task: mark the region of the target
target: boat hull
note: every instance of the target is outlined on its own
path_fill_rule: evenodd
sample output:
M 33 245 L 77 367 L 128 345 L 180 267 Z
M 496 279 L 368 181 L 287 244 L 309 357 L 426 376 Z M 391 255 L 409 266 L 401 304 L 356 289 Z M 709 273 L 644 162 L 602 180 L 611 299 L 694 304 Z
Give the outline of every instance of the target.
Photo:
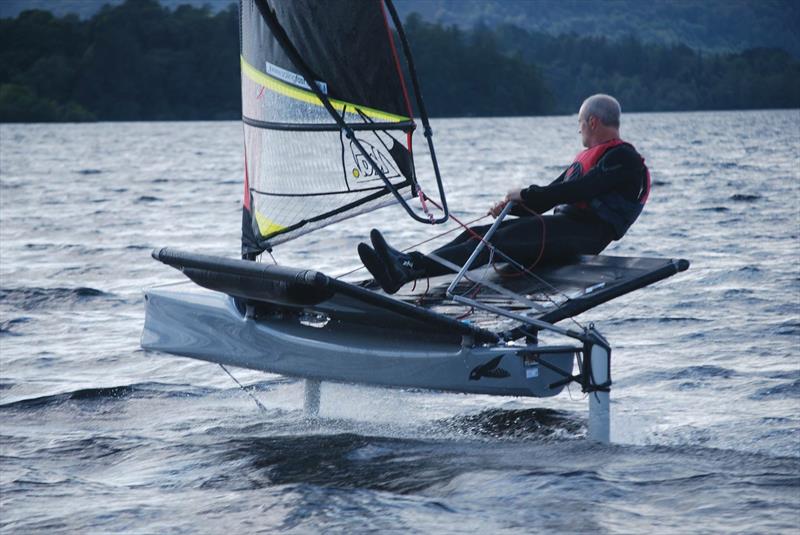
M 289 376 L 326 381 L 495 395 L 545 397 L 557 395 L 564 386 L 549 387 L 565 377 L 527 357 L 520 346 L 497 346 L 475 345 L 467 338 L 457 339 L 452 336 L 438 336 L 422 330 L 415 332 L 402 325 L 394 330 L 391 322 L 373 321 L 368 325 L 352 321 L 331 321 L 323 326 L 302 321 L 301 315 L 290 313 L 263 314 L 254 318 L 244 313 L 232 297 L 188 283 L 179 283 L 146 290 L 146 317 L 141 343 L 143 348 L 206 361 Z M 566 351 L 541 355 L 537 357 L 567 374 L 573 372 L 574 352 Z

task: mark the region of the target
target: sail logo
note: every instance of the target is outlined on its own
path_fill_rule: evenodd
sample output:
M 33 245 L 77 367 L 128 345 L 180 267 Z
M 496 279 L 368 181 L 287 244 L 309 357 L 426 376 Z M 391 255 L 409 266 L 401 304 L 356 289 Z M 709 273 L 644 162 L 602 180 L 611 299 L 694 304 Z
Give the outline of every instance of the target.
M 282 68 L 269 62 L 265 62 L 265 72 L 275 78 L 295 86 L 310 90 L 311 88 L 304 78 L 301 75 Z M 321 81 L 315 81 L 315 82 L 322 93 L 327 95 L 328 91 L 328 87 L 326 83 Z
M 351 171 L 352 176 L 361 182 L 381 179 L 380 175 L 370 161 L 374 162 L 387 179 L 396 178 L 401 175 L 392 164 L 389 158 L 381 151 L 371 144 L 361 139 L 357 139 L 370 158 L 363 154 L 352 140 L 350 143 L 351 152 L 355 164 Z

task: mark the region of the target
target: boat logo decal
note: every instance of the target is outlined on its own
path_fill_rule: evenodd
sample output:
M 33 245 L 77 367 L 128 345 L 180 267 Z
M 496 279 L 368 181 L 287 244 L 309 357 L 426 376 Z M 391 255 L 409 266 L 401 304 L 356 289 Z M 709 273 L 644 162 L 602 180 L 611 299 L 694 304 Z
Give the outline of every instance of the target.
M 302 75 L 289 71 L 269 62 L 265 62 L 265 72 L 273 77 L 295 86 L 310 90 L 311 88 Z M 326 83 L 321 81 L 315 80 L 316 83 L 320 91 L 324 94 L 328 94 L 328 87 Z
M 483 377 L 496 378 L 505 378 L 510 376 L 509 372 L 502 368 L 498 367 L 504 355 L 496 357 L 485 363 L 475 367 L 471 372 L 469 376 L 469 380 L 478 380 Z
M 352 176 L 359 182 L 365 182 L 373 180 L 382 180 L 369 160 L 358 148 L 353 141 L 350 141 L 350 147 L 354 162 L 351 172 Z M 362 139 L 358 139 L 361 145 L 375 164 L 380 168 L 386 178 L 389 179 L 400 177 L 400 174 L 392 164 L 391 159 L 380 150 L 371 144 Z

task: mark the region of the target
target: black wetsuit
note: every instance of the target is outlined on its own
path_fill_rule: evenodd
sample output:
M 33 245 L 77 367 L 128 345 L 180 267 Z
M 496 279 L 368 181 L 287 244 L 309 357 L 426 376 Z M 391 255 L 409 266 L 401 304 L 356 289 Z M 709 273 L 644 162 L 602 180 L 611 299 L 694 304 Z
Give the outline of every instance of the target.
M 553 215 L 537 217 L 520 207 L 515 207 L 511 213 L 520 217 L 502 222 L 490 241 L 498 249 L 518 262 L 527 266 L 541 256 L 539 263 L 558 262 L 583 254 L 599 254 L 611 241 L 622 238 L 629 225 L 617 229 L 590 205 L 578 209 L 573 203 L 588 202 L 611 193 L 616 194 L 633 204 L 637 203 L 648 184 L 647 171 L 642 158 L 630 144 L 624 144 L 608 149 L 594 166 L 582 176 L 571 176 L 568 169 L 549 185 L 543 187 L 532 185 L 521 192 L 524 206 L 538 213 L 542 213 L 556 207 Z M 478 242 L 471 232 L 465 231 L 454 240 L 435 250 L 434 254 L 457 265 L 464 265 Z M 415 267 L 423 269 L 428 277 L 452 272 L 434 260 L 419 253 L 411 253 Z M 490 251 L 486 247 L 473 266 L 485 264 L 490 260 Z M 471 228 L 479 235 L 486 234 L 491 224 Z M 504 261 L 503 257 L 496 254 L 493 261 Z

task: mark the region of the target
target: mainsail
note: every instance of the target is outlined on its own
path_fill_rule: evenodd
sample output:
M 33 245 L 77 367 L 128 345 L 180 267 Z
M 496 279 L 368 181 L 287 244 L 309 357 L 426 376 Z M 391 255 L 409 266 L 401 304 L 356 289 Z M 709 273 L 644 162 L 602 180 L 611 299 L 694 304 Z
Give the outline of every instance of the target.
M 369 211 L 416 192 L 416 177 L 411 153 L 414 124 L 409 94 L 384 0 L 338 0 L 332 3 L 315 0 L 240 0 L 240 38 L 243 122 L 245 146 L 245 182 L 242 245 L 244 255 L 251 255 L 335 221 Z

